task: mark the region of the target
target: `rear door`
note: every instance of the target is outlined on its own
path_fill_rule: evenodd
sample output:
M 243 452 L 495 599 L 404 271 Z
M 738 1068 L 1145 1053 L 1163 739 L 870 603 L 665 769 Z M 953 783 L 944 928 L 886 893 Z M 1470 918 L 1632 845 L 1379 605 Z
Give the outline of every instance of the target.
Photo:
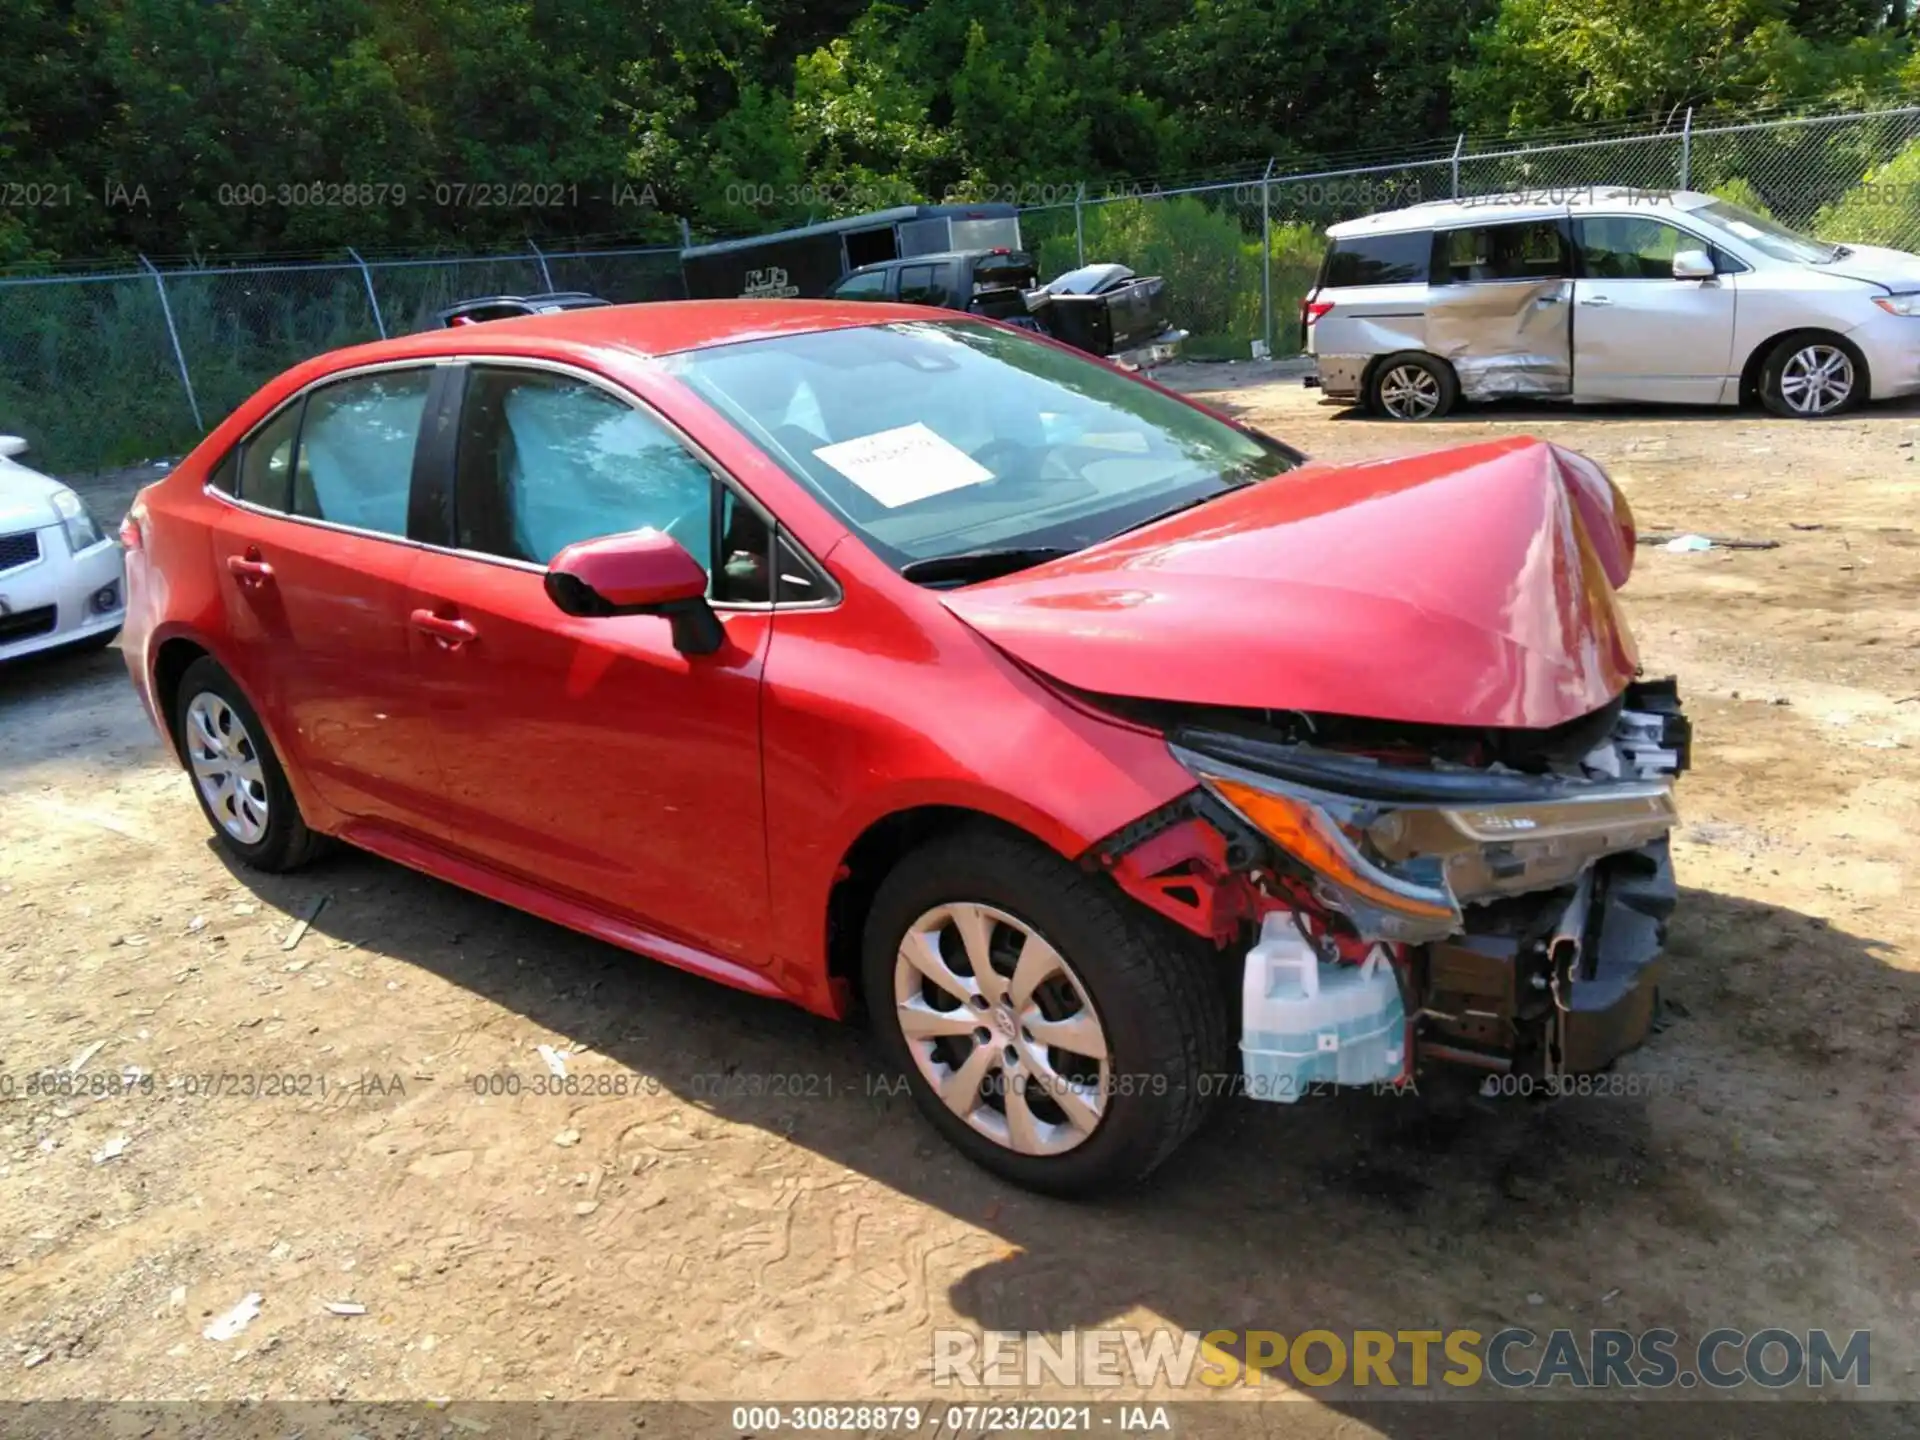
M 407 607 L 412 573 L 423 552 L 409 537 L 416 450 L 439 367 L 417 364 L 359 372 L 313 388 L 258 427 L 238 448 L 233 495 L 214 534 L 215 561 L 235 648 L 228 660 L 264 711 L 277 743 L 306 776 L 320 800 L 346 815 L 419 831 L 438 799 L 440 781 L 424 710 L 412 678 Z
M 1476 400 L 1518 395 L 1557 396 L 1569 394 L 1572 382 L 1569 309 L 1572 261 L 1564 217 L 1459 226 L 1436 232 L 1426 315 L 1426 349 L 1452 363 L 1464 397 Z
M 1732 357 L 1740 262 L 1706 241 L 1661 218 L 1645 214 L 1581 215 L 1572 225 L 1581 271 L 1574 283 L 1574 396 L 1584 400 L 1717 404 L 1737 382 Z M 1681 280 L 1671 274 L 1674 255 L 1683 250 L 1702 250 L 1715 260 L 1717 273 L 1706 280 Z

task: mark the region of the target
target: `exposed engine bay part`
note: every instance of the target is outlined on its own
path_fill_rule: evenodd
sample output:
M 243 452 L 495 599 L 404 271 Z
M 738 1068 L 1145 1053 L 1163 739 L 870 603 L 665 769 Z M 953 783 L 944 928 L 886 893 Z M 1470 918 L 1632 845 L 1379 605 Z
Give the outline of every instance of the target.
M 1570 770 L 1525 774 L 1498 766 L 1475 770 L 1442 762 L 1390 763 L 1378 756 L 1188 726 L 1169 738 L 1171 750 L 1201 787 L 1096 846 L 1091 858 L 1133 896 L 1232 953 L 1260 931 L 1261 973 L 1273 985 L 1271 957 L 1289 951 L 1282 916 L 1329 966 L 1384 965 L 1399 989 L 1414 1058 L 1536 1074 L 1577 1074 L 1603 1068 L 1643 1039 L 1651 1023 L 1666 921 L 1676 897 L 1667 839 L 1677 819 L 1671 782 L 1690 762 L 1691 735 L 1672 680 L 1636 682 L 1607 712 L 1612 730 Z M 1244 977 L 1243 1027 L 1248 1084 L 1328 1079 L 1299 1047 L 1299 1031 L 1282 1044 L 1244 1037 L 1280 1034 L 1256 1013 L 1253 970 Z M 1306 997 L 1304 985 L 1284 990 L 1290 1004 Z
M 1407 1067 L 1407 1016 L 1391 952 L 1379 945 L 1359 965 L 1341 963 L 1337 950 L 1317 942 L 1307 921 L 1297 912 L 1275 910 L 1264 916 L 1258 941 L 1249 949 L 1242 966 L 1242 1074 L 1247 1092 L 1257 1098 L 1292 1104 L 1319 1084 L 1376 1085 L 1400 1082 Z

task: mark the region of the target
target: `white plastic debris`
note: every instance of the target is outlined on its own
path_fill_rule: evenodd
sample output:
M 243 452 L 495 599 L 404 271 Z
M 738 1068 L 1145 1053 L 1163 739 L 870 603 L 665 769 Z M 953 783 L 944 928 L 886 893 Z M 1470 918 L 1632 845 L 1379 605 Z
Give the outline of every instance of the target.
M 262 1296 L 255 1291 L 243 1297 L 234 1307 L 213 1319 L 203 1330 L 203 1337 L 211 1341 L 222 1342 L 236 1338 L 261 1312 Z
M 365 1305 L 351 1301 L 325 1301 L 322 1306 L 331 1314 L 346 1317 L 365 1315 L 367 1310 Z
M 1707 551 L 1713 549 L 1713 543 L 1708 537 L 1696 534 L 1684 534 L 1669 540 L 1663 548 L 1672 553 L 1691 553 Z
M 96 1166 L 118 1157 L 126 1151 L 128 1140 L 126 1136 L 117 1136 L 106 1141 L 104 1145 L 92 1154 L 92 1161 Z
M 72 1059 L 67 1066 L 68 1074 L 78 1074 L 88 1062 L 93 1059 L 106 1044 L 105 1039 L 98 1039 L 83 1047 Z
M 549 1045 L 542 1044 L 537 1047 L 537 1052 L 545 1062 L 553 1075 L 559 1078 L 567 1078 L 566 1062 L 569 1057 L 568 1052 L 557 1049 Z

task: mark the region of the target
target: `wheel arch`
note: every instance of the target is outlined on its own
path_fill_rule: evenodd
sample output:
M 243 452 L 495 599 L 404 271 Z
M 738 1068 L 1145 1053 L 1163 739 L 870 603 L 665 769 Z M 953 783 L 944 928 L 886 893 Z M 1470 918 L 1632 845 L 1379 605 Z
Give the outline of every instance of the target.
M 1763 372 L 1767 362 L 1774 350 L 1787 340 L 1801 337 L 1829 341 L 1843 346 L 1849 353 L 1860 373 L 1863 398 L 1871 398 L 1872 377 L 1869 363 L 1860 348 L 1842 333 L 1825 327 L 1804 325 L 1786 327 L 1762 340 L 1750 353 L 1742 367 L 1737 398 L 1740 405 L 1745 406 L 1758 402 Z
M 937 838 L 969 829 L 989 830 L 1043 844 L 1070 860 L 1075 858 L 1042 834 L 983 809 L 957 803 L 927 803 L 894 810 L 870 822 L 843 852 L 827 901 L 825 947 L 828 983 L 840 1013 L 849 1013 L 857 1007 L 865 925 L 875 897 L 885 878 L 906 855 Z

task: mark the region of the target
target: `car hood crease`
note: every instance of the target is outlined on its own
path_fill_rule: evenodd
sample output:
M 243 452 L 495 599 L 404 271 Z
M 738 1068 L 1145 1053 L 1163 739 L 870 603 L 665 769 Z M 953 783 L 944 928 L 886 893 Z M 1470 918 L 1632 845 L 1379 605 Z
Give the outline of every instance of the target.
M 1592 462 L 1547 443 L 1525 437 L 1346 467 L 1312 464 L 1054 562 L 942 595 L 952 613 L 1020 662 L 1087 692 L 1202 705 L 1310 711 L 1452 726 L 1549 728 L 1606 705 L 1636 674 L 1637 660 L 1615 592 L 1631 569 L 1631 519 L 1617 493 Z

